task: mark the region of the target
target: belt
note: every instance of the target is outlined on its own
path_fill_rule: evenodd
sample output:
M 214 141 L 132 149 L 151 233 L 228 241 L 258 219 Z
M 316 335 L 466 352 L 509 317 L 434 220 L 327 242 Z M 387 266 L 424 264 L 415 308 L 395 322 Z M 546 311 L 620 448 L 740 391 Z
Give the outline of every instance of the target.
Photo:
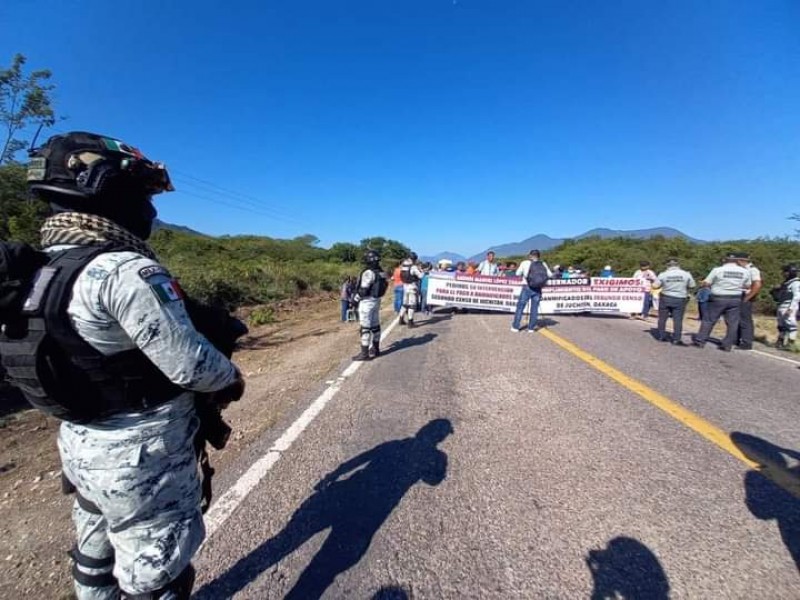
M 669 298 L 684 300 L 685 300 L 689 297 L 687 296 L 675 296 L 663 293 L 662 292 L 662 297 Z
M 714 298 L 736 299 L 741 299 L 741 295 L 742 294 L 739 293 L 735 294 L 725 294 L 727 295 L 719 294 L 711 294 L 711 297 Z

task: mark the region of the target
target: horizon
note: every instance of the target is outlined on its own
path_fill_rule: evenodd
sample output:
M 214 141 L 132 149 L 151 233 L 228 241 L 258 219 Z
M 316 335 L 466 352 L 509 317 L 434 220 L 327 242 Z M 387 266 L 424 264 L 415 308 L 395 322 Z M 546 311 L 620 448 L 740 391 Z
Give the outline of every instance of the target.
M 586 0 L 567 6 L 511 0 L 498 4 L 475 0 L 410 0 L 400 5 L 367 2 L 264 5 L 248 1 L 220 10 L 218 4 L 202 0 L 189 7 L 164 5 L 157 17 L 119 5 L 90 2 L 82 11 L 36 10 L 20 2 L 0 6 L 0 19 L 6 26 L 0 45 L 5 65 L 17 51 L 27 57 L 26 71 L 52 69 L 57 113 L 69 117 L 41 136 L 68 130 L 100 131 L 140 148 L 149 158 L 167 163 L 177 191 L 156 199 L 161 219 L 212 235 L 258 235 L 284 239 L 313 233 L 323 246 L 379 235 L 400 241 L 424 256 L 467 245 L 482 248 L 528 238 L 531 230 L 584 232 L 598 227 L 636 231 L 644 223 L 663 223 L 701 241 L 792 236 L 791 214 L 799 212 L 800 130 L 800 3 L 734 4 L 721 0 L 650 5 L 628 0 L 607 6 Z M 113 44 L 101 52 L 89 36 L 75 38 L 73 31 L 115 31 Z M 38 35 L 27 33 L 35 14 Z

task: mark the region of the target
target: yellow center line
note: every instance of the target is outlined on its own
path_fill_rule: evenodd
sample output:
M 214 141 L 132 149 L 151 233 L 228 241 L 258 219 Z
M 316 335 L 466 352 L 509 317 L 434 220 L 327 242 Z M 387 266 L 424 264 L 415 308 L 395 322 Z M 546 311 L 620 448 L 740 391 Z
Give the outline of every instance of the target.
M 763 457 L 756 461 L 746 455 L 730 438 L 728 434 L 714 425 L 637 380 L 629 376 L 582 349 L 576 345 L 545 328 L 538 331 L 543 336 L 650 403 L 739 460 L 750 468 L 756 470 L 794 496 L 800 499 L 800 479 L 783 466 Z

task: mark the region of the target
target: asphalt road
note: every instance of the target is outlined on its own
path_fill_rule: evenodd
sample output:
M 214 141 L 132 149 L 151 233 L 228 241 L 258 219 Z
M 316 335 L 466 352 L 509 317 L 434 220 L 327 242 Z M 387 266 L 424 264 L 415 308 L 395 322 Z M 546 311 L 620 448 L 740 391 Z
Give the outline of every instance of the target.
M 544 333 L 511 333 L 509 314 L 437 314 L 412 329 L 396 327 L 385 343 L 386 355 L 363 366 L 343 382 L 338 393 L 210 539 L 198 557 L 198 598 L 593 598 L 800 598 L 800 499 L 757 472 L 754 463 L 769 463 L 768 473 L 796 494 L 800 467 L 800 368 L 753 353 L 675 347 L 654 341 L 645 323 L 616 318 L 558 317 Z M 283 433 L 278 427 L 253 447 L 248 459 L 251 463 Z M 669 414 L 646 397 L 666 398 L 684 411 Z M 219 479 L 225 487 L 247 469 L 246 460 Z M 713 442 L 713 432 L 722 433 L 729 450 Z M 577 356 L 555 340 L 565 341 L 584 354 Z M 616 381 L 602 370 L 616 369 Z

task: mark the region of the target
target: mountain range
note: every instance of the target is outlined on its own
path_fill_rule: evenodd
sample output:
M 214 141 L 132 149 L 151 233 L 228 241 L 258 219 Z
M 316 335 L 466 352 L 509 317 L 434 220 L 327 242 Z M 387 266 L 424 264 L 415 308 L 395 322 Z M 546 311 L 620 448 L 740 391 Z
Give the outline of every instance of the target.
M 454 262 L 461 261 L 479 261 L 483 259 L 488 251 L 492 250 L 500 257 L 525 255 L 532 249 L 538 249 L 544 251 L 554 248 L 570 238 L 553 238 L 545 234 L 540 233 L 521 241 L 497 244 L 473 256 L 467 257 L 451 252 L 444 252 L 428 257 L 422 257 L 425 261 L 435 263 L 443 259 L 448 259 Z M 615 230 L 604 228 L 596 228 L 570 239 L 582 239 L 590 237 L 610 238 L 623 237 L 642 239 L 646 239 L 657 236 L 663 236 L 667 238 L 682 238 L 694 243 L 704 243 L 703 241 L 691 237 L 676 229 L 668 227 L 658 227 L 649 229 L 633 230 Z

